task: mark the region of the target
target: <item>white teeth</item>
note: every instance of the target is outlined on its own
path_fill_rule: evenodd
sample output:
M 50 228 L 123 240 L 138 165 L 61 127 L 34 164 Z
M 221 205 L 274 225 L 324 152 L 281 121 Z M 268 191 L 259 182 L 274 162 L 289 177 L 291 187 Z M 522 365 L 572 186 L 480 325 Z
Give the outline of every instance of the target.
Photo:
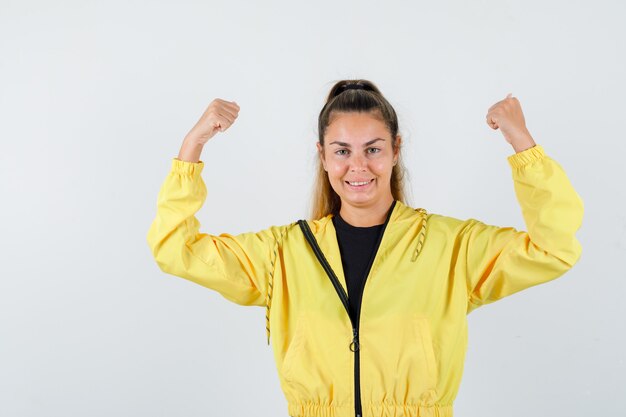
M 348 182 L 350 185 L 355 186 L 360 186 L 365 185 L 371 182 L 371 179 L 370 181 L 362 182 Z

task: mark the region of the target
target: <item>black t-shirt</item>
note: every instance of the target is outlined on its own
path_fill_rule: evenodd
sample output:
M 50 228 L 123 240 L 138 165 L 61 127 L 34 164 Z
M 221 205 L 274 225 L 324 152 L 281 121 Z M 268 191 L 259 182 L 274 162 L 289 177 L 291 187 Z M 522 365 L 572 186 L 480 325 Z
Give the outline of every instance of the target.
M 337 214 L 332 219 L 336 232 L 341 256 L 345 279 L 347 284 L 350 313 L 353 319 L 356 319 L 356 312 L 362 297 L 363 284 L 367 273 L 367 269 L 375 255 L 376 245 L 384 224 L 367 227 L 356 227 L 349 224 Z

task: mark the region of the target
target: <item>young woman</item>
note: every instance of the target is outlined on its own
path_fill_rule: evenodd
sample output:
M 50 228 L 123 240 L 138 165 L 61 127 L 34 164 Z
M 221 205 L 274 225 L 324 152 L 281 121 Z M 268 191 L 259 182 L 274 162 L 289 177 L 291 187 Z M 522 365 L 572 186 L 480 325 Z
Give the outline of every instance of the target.
M 159 194 L 156 217 L 146 237 L 157 264 L 164 271 L 215 290 L 236 304 L 265 306 L 268 343 L 272 329 L 272 345 L 281 385 L 288 402 L 288 414 L 295 417 L 452 416 L 452 406 L 460 384 L 467 341 L 467 314 L 479 306 L 558 277 L 571 268 L 581 256 L 581 246 L 574 236 L 582 221 L 583 204 L 559 164 L 547 156 L 528 132 L 518 99 L 509 96 L 490 107 L 485 120 L 492 129 L 499 129 L 516 152 L 508 157 L 517 197 L 529 232 L 488 225 L 474 219 L 461 220 L 409 207 L 404 202 L 400 137 L 396 113 L 374 84 L 366 80 L 343 80 L 334 85 L 319 116 L 318 169 L 312 219 L 269 228 L 256 233 L 210 235 L 201 233 L 195 214 L 205 202 L 206 190 L 201 174 L 204 164 L 199 160 L 203 146 L 217 133 L 226 131 L 237 119 L 239 105 L 216 98 L 186 137 Z

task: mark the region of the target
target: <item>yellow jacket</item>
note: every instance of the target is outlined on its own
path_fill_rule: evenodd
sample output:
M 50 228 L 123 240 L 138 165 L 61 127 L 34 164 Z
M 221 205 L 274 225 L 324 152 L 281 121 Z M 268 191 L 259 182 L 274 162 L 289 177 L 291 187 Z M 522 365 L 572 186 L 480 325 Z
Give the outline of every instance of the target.
M 307 223 L 321 251 L 339 280 L 334 286 L 296 222 L 254 233 L 210 235 L 199 232 L 200 223 L 194 215 L 205 202 L 206 188 L 201 176 L 204 164 L 173 159 L 171 169 L 159 193 L 156 216 L 146 238 L 159 268 L 164 272 L 184 278 L 214 290 L 237 304 L 265 306 L 268 342 L 271 328 L 273 354 L 290 416 L 335 417 L 411 416 L 452 417 L 452 406 L 461 381 L 467 342 L 467 314 L 476 308 L 532 286 L 557 278 L 571 268 L 581 256 L 581 246 L 575 236 L 583 217 L 583 203 L 558 163 L 544 154 L 543 148 L 538 145 L 508 157 L 516 193 L 529 233 L 512 228 L 487 225 L 475 219 L 461 220 L 411 208 L 397 201 L 387 221 L 380 245 L 364 287 L 360 317 L 355 329 L 339 294 L 347 289 L 331 215 Z

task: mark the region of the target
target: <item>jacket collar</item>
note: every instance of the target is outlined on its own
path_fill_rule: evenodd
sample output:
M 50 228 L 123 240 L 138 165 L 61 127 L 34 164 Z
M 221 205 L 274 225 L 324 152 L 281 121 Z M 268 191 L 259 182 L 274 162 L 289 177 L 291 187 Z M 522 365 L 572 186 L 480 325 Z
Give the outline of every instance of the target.
M 428 212 L 422 208 L 411 208 L 397 199 L 388 222 L 383 232 L 383 236 L 379 247 L 376 256 L 372 269 L 374 269 L 378 261 L 389 249 L 394 247 L 408 229 L 416 222 L 420 221 L 420 229 L 416 245 L 411 254 L 411 261 L 415 262 L 424 245 L 426 234 L 427 218 Z M 347 292 L 347 287 L 335 230 L 332 220 L 332 213 L 311 223 L 311 229 L 320 247 L 344 288 Z
M 326 216 L 312 222 L 311 229 L 321 249 L 344 289 L 347 293 L 347 286 L 335 229 L 332 219 L 333 215 L 329 214 Z M 383 233 L 382 239 L 376 255 L 372 270 L 374 270 L 380 258 L 382 258 L 389 248 L 395 246 L 394 242 L 402 236 L 402 229 L 406 229 L 410 222 L 416 221 L 416 217 L 419 213 L 414 209 L 397 200 L 396 200 L 387 224 Z

